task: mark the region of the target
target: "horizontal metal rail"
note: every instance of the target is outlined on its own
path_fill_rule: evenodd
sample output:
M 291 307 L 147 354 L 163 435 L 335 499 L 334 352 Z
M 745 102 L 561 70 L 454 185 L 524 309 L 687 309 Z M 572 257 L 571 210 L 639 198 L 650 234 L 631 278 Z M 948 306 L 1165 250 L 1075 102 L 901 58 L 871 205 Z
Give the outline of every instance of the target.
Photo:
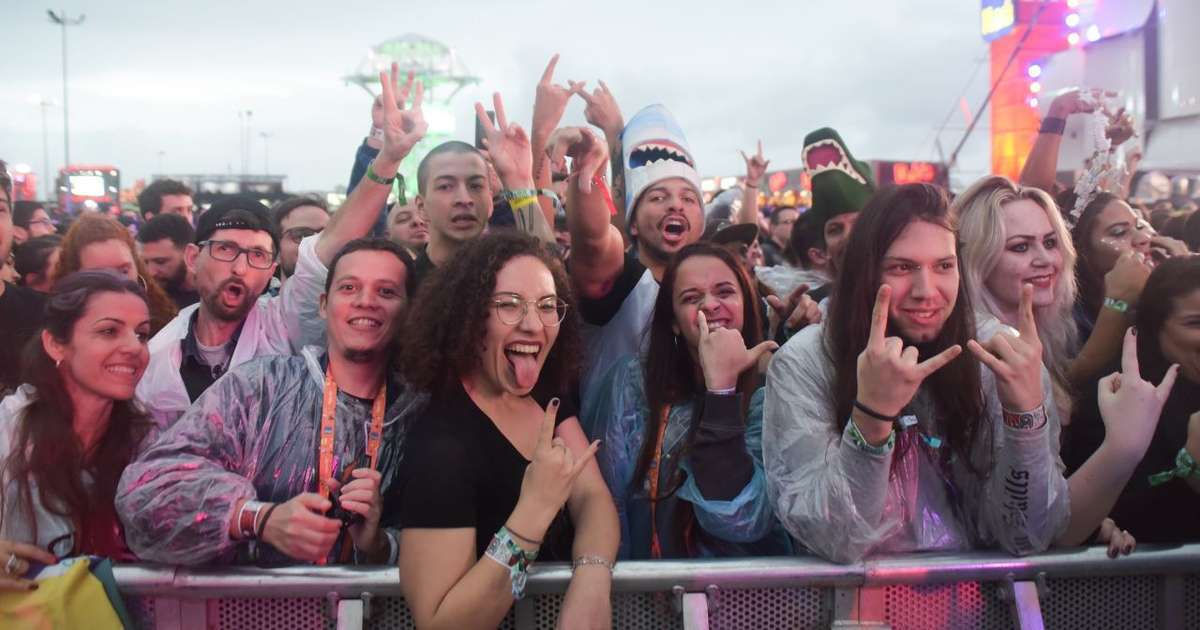
M 1108 558 L 1105 547 L 1071 548 L 1020 558 L 998 553 L 946 554 L 942 553 L 914 554 L 875 558 L 852 564 L 834 564 L 810 557 L 788 557 L 663 561 L 630 561 L 617 563 L 613 578 L 613 592 L 641 592 L 670 591 L 678 585 L 688 592 L 702 592 L 713 583 L 724 589 L 879 586 L 897 584 L 938 584 L 973 581 L 1035 580 L 1040 574 L 1050 578 L 1180 574 L 1200 572 L 1200 544 L 1170 547 L 1140 547 L 1128 557 Z M 115 566 L 114 573 L 121 591 L 128 596 L 190 598 L 327 597 L 331 592 L 342 598 L 360 598 L 364 592 L 383 597 L 401 597 L 399 572 L 395 567 L 299 566 L 266 569 L 249 567 L 193 568 L 143 564 Z M 532 594 L 558 593 L 566 590 L 571 574 L 569 564 L 546 563 L 532 568 L 527 589 Z

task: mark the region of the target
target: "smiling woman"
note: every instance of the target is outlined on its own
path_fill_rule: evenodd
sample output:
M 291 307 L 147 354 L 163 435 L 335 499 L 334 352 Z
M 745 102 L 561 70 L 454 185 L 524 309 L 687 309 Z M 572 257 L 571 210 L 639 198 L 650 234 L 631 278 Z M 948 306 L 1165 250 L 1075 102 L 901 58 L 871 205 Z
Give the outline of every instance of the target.
M 579 323 L 572 309 L 573 296 L 560 262 L 534 238 L 515 233 L 498 233 L 471 242 L 421 286 L 405 336 L 403 363 L 406 380 L 432 396 L 428 406 L 408 430 L 401 481 L 387 497 L 388 509 L 399 511 L 401 584 L 419 627 L 495 627 L 523 592 L 527 567 L 536 558 L 576 561 L 577 569 L 562 609 L 563 627 L 581 627 L 582 620 L 609 620 L 611 569 L 616 553 L 618 530 L 614 505 L 593 458 L 598 444 L 589 445 L 573 412 L 560 410 L 560 399 L 570 401 L 578 363 Z
M 43 333 L 26 348 L 24 385 L 0 404 L 0 457 L 4 457 L 0 477 L 0 559 L 6 574 L 0 576 L 0 588 L 28 588 L 28 582 L 20 578 L 31 562 L 53 563 L 55 556 L 91 554 L 132 560 L 122 538 L 113 503 L 117 481 L 148 429 L 148 420 L 131 400 L 148 360 L 149 315 L 142 287 L 111 271 L 84 271 L 69 276 L 57 283 L 48 303 Z

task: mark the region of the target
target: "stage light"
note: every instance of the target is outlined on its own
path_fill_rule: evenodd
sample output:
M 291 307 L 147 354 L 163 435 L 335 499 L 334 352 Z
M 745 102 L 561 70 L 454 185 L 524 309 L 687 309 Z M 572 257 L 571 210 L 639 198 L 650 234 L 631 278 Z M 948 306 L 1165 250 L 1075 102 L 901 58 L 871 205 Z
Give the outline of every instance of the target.
M 1035 81 L 1029 85 L 1029 89 L 1033 94 L 1037 94 L 1041 91 L 1042 87 L 1040 83 Z
M 1027 102 L 1030 107 L 1034 109 L 1038 109 L 1039 101 L 1037 97 L 1030 97 Z
M 1074 46 L 1078 44 L 1080 40 L 1079 33 L 1073 32 L 1067 35 L 1067 41 L 1070 46 Z
M 1042 67 L 1038 64 L 1032 64 L 1027 68 L 1027 73 L 1029 77 L 1035 79 L 1041 76 L 1042 72 Z
M 1074 28 L 1078 26 L 1080 22 L 1080 18 L 1079 14 L 1075 13 L 1069 13 L 1065 18 L 1065 22 L 1066 26 L 1070 28 Z
M 1067 4 L 1068 8 L 1074 9 L 1078 7 L 1079 3 L 1079 0 L 1067 0 Z
M 1088 27 L 1085 34 L 1087 41 L 1092 42 L 1098 41 L 1101 37 L 1101 33 L 1099 27 L 1094 24 Z

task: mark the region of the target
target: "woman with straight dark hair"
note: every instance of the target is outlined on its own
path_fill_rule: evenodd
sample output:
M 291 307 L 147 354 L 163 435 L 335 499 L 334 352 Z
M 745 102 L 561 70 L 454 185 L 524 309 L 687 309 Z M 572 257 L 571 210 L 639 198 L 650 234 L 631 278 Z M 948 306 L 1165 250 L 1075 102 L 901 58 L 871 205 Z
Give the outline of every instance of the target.
M 857 561 L 867 554 L 998 547 L 1019 555 L 1045 550 L 1067 523 L 1068 495 L 1058 456 L 1058 423 L 1033 314 L 1031 286 L 1023 287 L 1017 336 L 994 323 L 977 331 L 967 285 L 961 279 L 956 228 L 945 192 L 933 185 L 911 184 L 877 192 L 861 213 L 849 243 L 825 323 L 804 328 L 777 353 L 768 371 L 764 418 L 764 451 L 770 496 L 780 519 L 799 542 L 818 555 L 841 562 Z
M 1150 428 L 1139 441 L 1125 440 L 1124 448 L 1140 454 L 1111 512 L 1113 519 L 1142 542 L 1174 544 L 1200 541 L 1200 469 L 1194 463 L 1200 459 L 1200 257 L 1172 257 L 1158 265 L 1147 280 L 1136 316 L 1136 328 L 1128 333 L 1125 344 L 1137 352 L 1128 352 L 1121 363 L 1113 362 L 1108 372 L 1122 371 L 1115 383 L 1111 375 L 1094 381 L 1077 405 L 1068 442 L 1064 446 L 1068 468 L 1075 469 L 1110 441 L 1103 418 L 1114 413 L 1108 400 L 1113 393 L 1134 385 L 1144 390 L 1142 398 L 1157 402 L 1161 410 L 1146 417 L 1122 408 L 1117 415 L 1124 423 L 1136 422 Z
M 583 405 L 589 411 L 583 421 L 586 432 L 606 444 L 596 459 L 615 500 L 622 528 L 620 557 L 636 559 L 790 554 L 790 540 L 776 519 L 766 493 L 762 456 L 762 378 L 760 368 L 778 346 L 772 341 L 762 342 L 760 299 L 745 269 L 728 249 L 705 241 L 683 247 L 666 269 L 651 318 L 646 356 L 631 356 L 614 366 L 597 389 L 601 399 Z
M 560 612 L 559 627 L 608 627 L 611 623 L 611 571 L 618 545 L 618 522 L 612 499 L 593 460 L 598 444 L 589 444 L 569 406 L 578 376 L 579 324 L 569 282 L 560 262 L 536 238 L 513 232 L 499 232 L 474 240 L 422 283 L 407 328 L 401 364 L 408 384 L 431 395 L 427 407 L 412 421 L 404 443 L 404 466 L 386 501 L 399 512 L 401 583 L 418 628 L 495 628 L 523 592 L 528 567 L 537 558 L 573 562 L 573 575 Z
M 78 272 L 62 279 L 55 286 L 47 304 L 43 332 L 26 347 L 23 385 L 0 404 L 0 568 L 0 586 L 33 588 L 21 579 L 31 561 L 53 563 L 57 557 L 90 553 L 122 560 L 133 559 L 125 545 L 113 503 L 118 479 L 151 425 L 133 400 L 135 387 L 148 361 L 149 315 L 143 288 L 122 276 L 106 270 Z

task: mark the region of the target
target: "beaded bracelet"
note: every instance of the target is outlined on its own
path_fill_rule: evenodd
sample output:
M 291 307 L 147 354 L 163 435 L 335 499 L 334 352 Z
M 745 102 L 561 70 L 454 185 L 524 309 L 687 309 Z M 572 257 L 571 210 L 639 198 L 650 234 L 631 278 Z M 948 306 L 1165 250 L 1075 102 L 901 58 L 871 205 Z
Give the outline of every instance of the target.
M 592 556 L 581 556 L 574 559 L 572 565 L 572 573 L 581 566 L 594 565 L 605 566 L 611 575 L 614 570 L 614 563 L 601 556 L 594 555 Z

